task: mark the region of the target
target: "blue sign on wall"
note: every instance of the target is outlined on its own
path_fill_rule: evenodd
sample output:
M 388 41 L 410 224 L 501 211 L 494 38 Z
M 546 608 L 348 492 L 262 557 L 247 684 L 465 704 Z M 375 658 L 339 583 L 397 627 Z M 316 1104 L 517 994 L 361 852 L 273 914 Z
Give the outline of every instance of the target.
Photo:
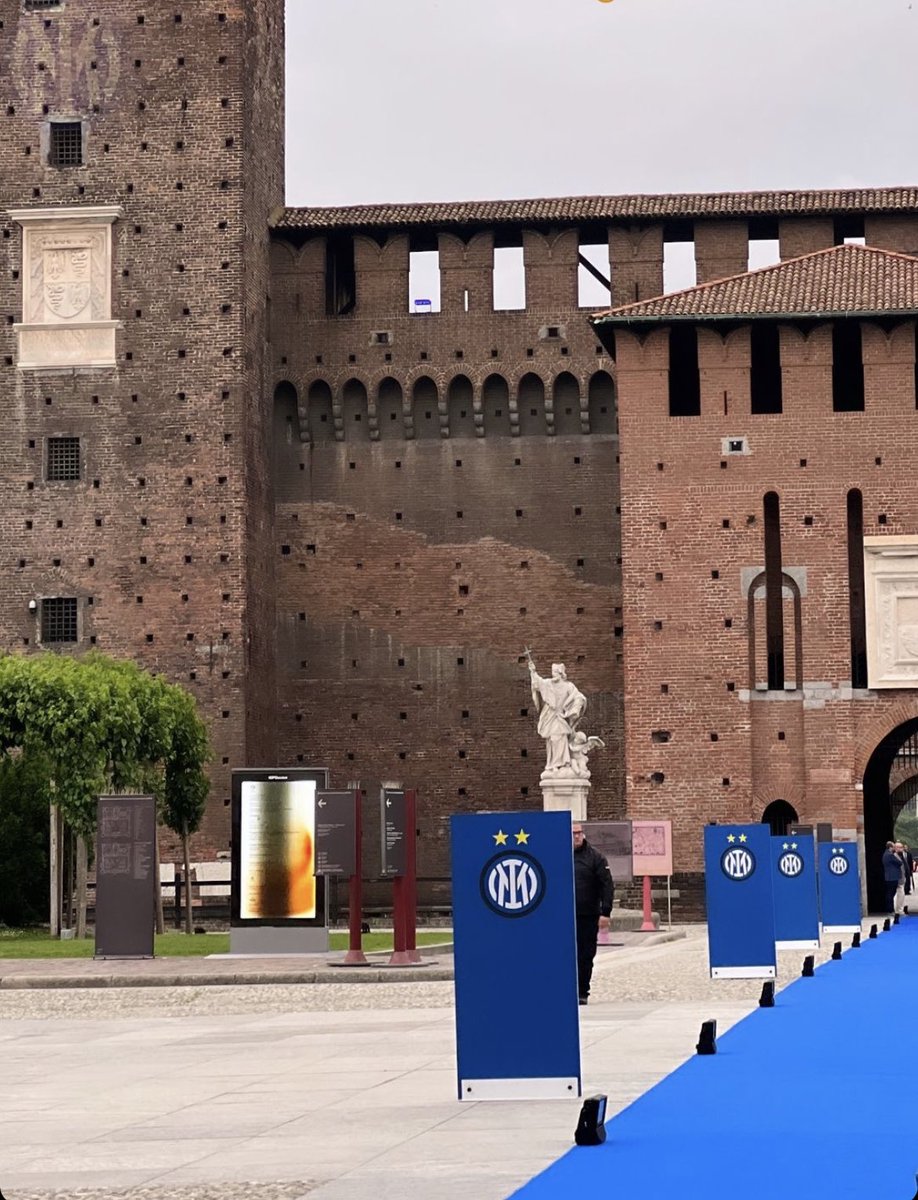
M 569 812 L 501 813 L 452 816 L 451 821 L 452 882 L 458 1082 L 459 1100 L 564 1098 L 581 1095 L 578 1005 L 571 817 Z
M 853 843 L 826 842 L 818 844 L 821 915 L 824 930 L 828 933 L 858 932 L 861 928 L 861 899 L 857 845 Z
M 771 857 L 773 880 L 775 935 L 777 949 L 810 949 L 819 947 L 819 908 L 814 839 L 812 835 L 783 835 L 771 837 Z
M 766 824 L 744 825 L 708 825 L 704 830 L 705 876 L 710 969 L 712 978 L 776 978 L 776 962 L 770 830 Z

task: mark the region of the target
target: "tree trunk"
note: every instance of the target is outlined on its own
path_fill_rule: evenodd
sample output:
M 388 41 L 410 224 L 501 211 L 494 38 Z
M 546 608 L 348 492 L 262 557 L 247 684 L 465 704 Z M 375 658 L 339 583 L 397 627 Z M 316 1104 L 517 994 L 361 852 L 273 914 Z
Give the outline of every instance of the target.
M 75 937 L 84 939 L 87 935 L 87 886 L 88 864 L 88 848 L 85 839 L 80 835 L 75 835 L 76 851 L 76 869 L 75 873 L 76 883 L 76 924 Z
M 185 932 L 189 935 L 193 934 L 192 909 L 192 898 L 190 864 L 190 840 L 187 828 L 187 824 L 183 821 L 182 834 L 183 858 L 185 881 Z
M 72 929 L 72 898 L 73 876 L 73 855 L 71 831 L 66 821 L 62 820 L 61 827 L 62 867 L 62 892 L 63 898 L 61 924 L 61 931 Z
M 157 823 L 154 834 L 154 877 L 155 897 L 154 906 L 155 932 L 161 936 L 164 932 L 164 924 L 159 845 L 159 827 Z
M 62 882 L 61 863 L 61 843 L 60 812 L 58 806 L 52 803 L 49 809 L 49 900 L 50 904 L 49 913 L 50 936 L 57 939 L 60 935 L 62 902 L 61 886 Z

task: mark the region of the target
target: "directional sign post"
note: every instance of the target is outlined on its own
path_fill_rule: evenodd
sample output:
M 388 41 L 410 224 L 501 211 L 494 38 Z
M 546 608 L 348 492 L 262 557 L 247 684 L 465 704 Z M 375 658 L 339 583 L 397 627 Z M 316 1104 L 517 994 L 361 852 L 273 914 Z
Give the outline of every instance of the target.
M 383 788 L 380 795 L 381 863 L 381 875 L 389 877 L 403 877 L 406 872 L 406 812 L 405 791 Z
M 340 875 L 349 879 L 355 874 L 357 850 L 356 839 L 357 807 L 354 791 L 321 791 L 317 792 L 316 809 L 316 844 L 315 875 Z
M 853 843 L 828 842 L 818 844 L 821 914 L 824 931 L 828 933 L 850 933 L 859 932 L 861 928 L 861 903 L 857 845 Z
M 776 961 L 770 830 L 765 824 L 743 825 L 707 825 L 704 831 L 705 879 L 710 968 L 712 978 L 776 978 Z
M 812 835 L 773 835 L 771 839 L 771 860 L 773 876 L 776 949 L 813 949 L 819 946 L 819 911 L 814 839 Z
M 451 817 L 451 835 L 458 1085 L 459 1100 L 553 1099 L 577 1097 L 581 1090 L 571 820 L 569 811 L 463 814 Z

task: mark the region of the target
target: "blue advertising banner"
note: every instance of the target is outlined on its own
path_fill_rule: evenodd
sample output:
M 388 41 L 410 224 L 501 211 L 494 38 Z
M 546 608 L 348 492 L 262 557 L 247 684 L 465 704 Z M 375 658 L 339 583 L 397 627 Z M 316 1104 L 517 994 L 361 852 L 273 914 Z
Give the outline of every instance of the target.
M 819 911 L 815 848 L 813 835 L 772 835 L 771 842 L 771 855 L 773 883 L 775 936 L 777 949 L 811 949 L 819 947 Z
M 452 816 L 451 837 L 458 1090 L 459 1100 L 576 1098 L 581 1092 L 572 838 L 570 812 L 498 813 Z
M 824 932 L 837 933 L 859 932 L 861 928 L 861 901 L 857 845 L 853 843 L 828 842 L 819 844 L 818 850 L 821 915 Z
M 710 970 L 712 978 L 776 978 L 776 962 L 770 828 L 763 824 L 743 825 L 707 825 L 704 832 L 705 879 Z

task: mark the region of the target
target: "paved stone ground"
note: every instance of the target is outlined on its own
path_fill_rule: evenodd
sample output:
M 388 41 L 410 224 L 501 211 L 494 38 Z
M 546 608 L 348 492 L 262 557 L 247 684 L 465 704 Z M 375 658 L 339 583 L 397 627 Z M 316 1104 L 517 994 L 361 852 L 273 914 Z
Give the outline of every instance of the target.
M 451 982 L 128 988 L 0 992 L 0 1054 L 4 1083 L 0 1098 L 0 1188 L 7 1200 L 218 1200 L 427 1200 L 501 1200 L 570 1147 L 578 1101 L 489 1104 L 456 1102 Z M 602 950 L 598 959 L 591 1005 L 581 1012 L 585 1090 L 608 1093 L 610 1114 L 619 1111 L 691 1055 L 701 1020 L 716 1017 L 720 1033 L 757 1005 L 759 982 L 709 980 L 703 928 L 689 928 L 685 939 L 661 945 Z M 781 955 L 780 978 L 785 983 L 799 975 L 803 953 Z

